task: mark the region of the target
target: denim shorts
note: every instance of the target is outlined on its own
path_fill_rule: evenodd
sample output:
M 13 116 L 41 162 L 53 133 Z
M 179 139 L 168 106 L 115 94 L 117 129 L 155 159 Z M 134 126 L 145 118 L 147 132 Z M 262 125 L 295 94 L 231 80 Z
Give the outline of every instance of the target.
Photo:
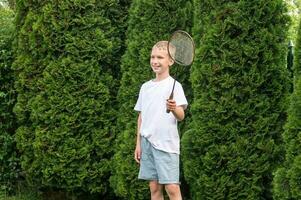
M 141 137 L 141 153 L 140 168 L 139 172 L 138 179 L 147 180 L 156 180 L 160 184 L 180 184 L 179 179 L 179 154 L 174 153 L 170 153 L 159 150 L 153 147 L 149 141 L 145 137 Z

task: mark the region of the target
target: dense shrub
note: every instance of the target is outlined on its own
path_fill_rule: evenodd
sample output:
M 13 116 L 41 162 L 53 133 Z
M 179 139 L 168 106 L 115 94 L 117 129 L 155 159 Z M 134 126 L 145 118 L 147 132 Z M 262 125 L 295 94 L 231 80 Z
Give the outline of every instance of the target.
M 263 0 L 251 1 L 244 0 L 238 1 L 204 1 L 194 0 L 194 25 L 193 32 L 197 42 L 197 56 L 192 69 L 191 78 L 194 98 L 191 110 L 192 116 L 192 122 L 188 131 L 184 134 L 182 142 L 184 161 L 184 175 L 190 187 L 192 199 L 271 199 L 271 190 L 272 172 L 282 159 L 281 135 L 286 117 L 285 113 L 289 79 L 285 67 L 287 23 L 286 9 L 281 0 L 267 1 Z
M 288 120 L 285 127 L 285 132 L 283 133 L 283 137 L 285 145 L 286 154 L 284 163 L 275 173 L 273 185 L 273 194 L 274 199 L 285 199 L 296 200 L 301 198 L 301 183 L 300 179 L 301 175 L 301 117 L 301 72 L 301 25 L 300 23 L 298 33 L 296 49 L 295 54 L 294 71 L 295 79 L 294 91 L 291 98 L 290 103 L 290 107 L 288 111 Z
M 122 39 L 126 28 L 125 25 L 128 1 L 116 1 L 112 0 L 98 1 L 91 0 L 63 1 L 55 1 L 51 0 L 39 1 L 17 1 L 17 46 L 18 52 L 14 67 L 18 75 L 16 86 L 18 93 L 18 100 L 14 110 L 17 115 L 20 126 L 17 131 L 17 137 L 18 147 L 22 153 L 21 162 L 28 182 L 43 190 L 94 193 L 105 195 L 111 193 L 108 182 L 111 172 L 111 159 L 113 152 L 112 145 L 114 137 L 116 109 L 116 87 L 118 87 L 119 62 L 123 49 Z
M 134 162 L 134 153 L 136 137 L 136 128 L 137 114 L 133 109 L 137 99 L 140 87 L 143 82 L 153 78 L 149 62 L 151 49 L 158 40 L 168 40 L 169 36 L 174 30 L 183 29 L 188 31 L 191 26 L 191 2 L 180 0 L 173 1 L 167 0 L 160 1 L 156 0 L 134 0 L 129 11 L 129 18 L 126 45 L 127 49 L 122 59 L 121 73 L 122 73 L 121 85 L 118 94 L 119 109 L 117 127 L 117 140 L 115 148 L 114 165 L 114 174 L 110 180 L 116 194 L 126 199 L 150 199 L 148 183 L 137 180 L 139 166 Z M 179 70 L 183 75 L 177 77 L 180 82 L 187 82 L 189 68 Z M 171 69 L 172 76 L 175 69 Z
M 16 150 L 15 139 L 16 120 L 13 111 L 13 107 L 15 103 L 16 99 L 16 94 L 14 88 L 14 81 L 15 77 L 12 69 L 13 55 L 13 51 L 12 46 L 14 31 L 13 23 L 13 19 L 14 15 L 12 11 L 6 8 L 0 7 L 0 190 L 3 189 L 8 190 L 10 193 L 15 188 L 16 182 L 19 176 L 20 170 L 18 155 Z

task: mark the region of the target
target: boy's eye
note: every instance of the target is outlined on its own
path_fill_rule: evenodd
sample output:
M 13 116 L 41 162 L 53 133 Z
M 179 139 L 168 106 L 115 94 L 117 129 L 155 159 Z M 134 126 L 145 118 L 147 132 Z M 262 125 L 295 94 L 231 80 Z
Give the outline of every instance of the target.
M 163 59 L 165 57 L 161 56 L 157 56 L 153 55 L 152 54 L 151 59 L 155 59 L 155 58 L 159 59 Z

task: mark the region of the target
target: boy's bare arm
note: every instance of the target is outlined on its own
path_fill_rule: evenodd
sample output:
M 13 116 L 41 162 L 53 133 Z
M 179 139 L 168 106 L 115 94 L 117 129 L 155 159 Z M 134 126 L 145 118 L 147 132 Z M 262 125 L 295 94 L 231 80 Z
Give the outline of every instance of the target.
M 177 106 L 175 100 L 167 100 L 167 109 L 170 110 L 178 121 L 182 121 L 185 117 L 185 115 L 184 108 L 181 106 Z
M 135 150 L 134 157 L 137 163 L 140 163 L 141 153 L 140 137 L 140 129 L 142 120 L 141 119 L 141 113 L 140 111 L 138 116 L 137 123 L 137 131 L 136 146 Z

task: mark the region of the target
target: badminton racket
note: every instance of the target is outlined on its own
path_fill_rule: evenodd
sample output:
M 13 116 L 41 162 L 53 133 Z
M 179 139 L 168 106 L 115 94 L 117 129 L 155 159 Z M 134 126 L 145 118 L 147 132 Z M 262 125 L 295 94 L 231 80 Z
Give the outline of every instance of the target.
M 181 66 L 188 66 L 192 64 L 194 59 L 195 51 L 195 45 L 192 37 L 186 32 L 182 30 L 176 30 L 171 36 L 168 42 L 168 53 L 170 57 L 171 57 L 173 61 Z M 174 80 L 172 90 L 168 100 L 172 100 L 174 96 L 174 91 L 176 80 L 175 78 Z M 171 111 L 167 109 L 167 114 Z

